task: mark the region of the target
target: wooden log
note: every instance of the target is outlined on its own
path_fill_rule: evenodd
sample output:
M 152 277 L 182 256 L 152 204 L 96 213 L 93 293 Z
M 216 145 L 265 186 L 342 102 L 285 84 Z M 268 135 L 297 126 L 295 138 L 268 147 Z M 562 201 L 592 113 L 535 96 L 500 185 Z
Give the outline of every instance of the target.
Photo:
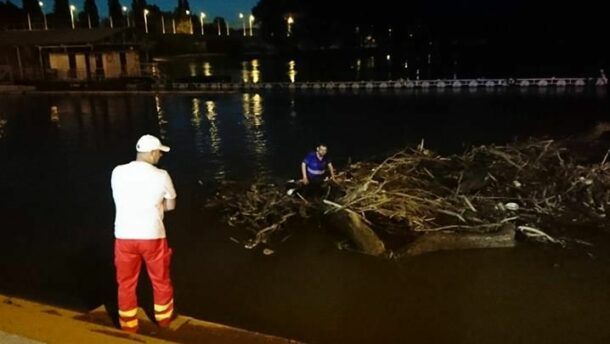
M 501 248 L 514 247 L 516 243 L 515 236 L 515 225 L 507 223 L 499 232 L 493 233 L 466 233 L 462 232 L 458 233 L 454 232 L 430 232 L 422 235 L 404 249 L 399 255 L 409 255 L 414 256 L 437 251 L 446 250 L 455 250 L 485 248 Z
M 383 255 L 386 251 L 384 243 L 377 235 L 362 219 L 357 213 L 347 209 L 341 209 L 337 211 L 334 211 L 329 215 L 332 221 L 338 229 L 349 237 L 360 251 L 367 254 L 375 256 Z

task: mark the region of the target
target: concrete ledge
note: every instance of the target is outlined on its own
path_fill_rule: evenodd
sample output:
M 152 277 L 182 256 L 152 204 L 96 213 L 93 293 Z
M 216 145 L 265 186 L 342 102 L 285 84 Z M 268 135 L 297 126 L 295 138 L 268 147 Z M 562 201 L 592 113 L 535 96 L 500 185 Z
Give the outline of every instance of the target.
M 139 310 L 140 330 L 138 334 L 129 334 L 115 328 L 110 317 L 102 306 L 88 313 L 82 313 L 57 307 L 0 295 L 0 343 L 28 344 L 33 343 L 85 343 L 89 344 L 122 343 L 219 343 L 260 343 L 265 344 L 288 343 L 297 343 L 296 341 L 257 333 L 195 319 L 190 317 L 179 316 L 168 329 L 160 329 L 146 317 L 143 310 Z
M 15 93 L 30 92 L 35 91 L 35 87 L 33 86 L 13 85 L 1 85 L 0 83 L 0 94 L 5 93 Z

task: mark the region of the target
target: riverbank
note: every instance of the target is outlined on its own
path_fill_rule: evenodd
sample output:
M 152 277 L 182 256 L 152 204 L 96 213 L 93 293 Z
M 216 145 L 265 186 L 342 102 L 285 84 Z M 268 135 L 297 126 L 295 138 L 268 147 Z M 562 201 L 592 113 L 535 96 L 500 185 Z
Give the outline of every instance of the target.
M 139 316 L 142 326 L 139 334 L 128 334 L 115 328 L 110 317 L 103 307 L 98 308 L 88 313 L 82 313 L 50 305 L 38 303 L 22 299 L 0 295 L 0 342 L 19 343 L 86 343 L 90 344 L 101 343 L 131 343 L 135 342 L 148 343 L 258 343 L 264 344 L 287 343 L 297 343 L 296 341 L 260 334 L 218 324 L 199 320 L 190 317 L 180 316 L 173 322 L 169 329 L 159 329 L 144 315 L 144 311 L 140 309 Z

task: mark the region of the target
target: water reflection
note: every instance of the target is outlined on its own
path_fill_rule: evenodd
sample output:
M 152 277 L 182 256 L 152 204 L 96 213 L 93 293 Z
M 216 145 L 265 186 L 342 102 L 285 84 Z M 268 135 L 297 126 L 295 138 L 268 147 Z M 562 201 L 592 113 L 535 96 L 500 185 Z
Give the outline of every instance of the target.
M 288 76 L 291 83 L 293 83 L 295 82 L 297 73 L 296 68 L 296 64 L 294 60 L 290 60 L 288 64 Z
M 217 124 L 217 117 L 216 106 L 215 102 L 210 100 L 205 102 L 206 110 L 206 117 L 208 121 L 209 127 L 208 132 L 210 143 L 210 150 L 212 154 L 217 155 L 220 153 L 221 145 L 221 140 Z
M 208 77 L 216 76 L 229 77 L 235 81 L 254 84 L 266 81 L 272 82 L 279 81 L 286 81 L 291 82 L 321 80 L 327 81 L 346 80 L 390 79 L 397 76 L 396 71 L 403 73 L 407 70 L 405 60 L 397 60 L 395 56 L 386 54 L 380 56 L 368 55 L 352 57 L 343 61 L 336 61 L 330 64 L 325 60 L 313 59 L 299 59 L 298 64 L 295 58 L 279 58 L 231 59 L 217 57 L 195 58 L 188 60 L 178 59 L 161 65 L 164 73 L 170 77 L 195 77 L 199 76 Z M 415 75 L 415 68 L 408 66 L 410 71 Z M 426 56 L 422 56 L 424 64 Z
M 250 58 L 228 58 L 224 56 L 212 56 L 170 59 L 159 64 L 162 73 L 171 79 L 193 76 L 215 76 L 230 77 L 234 81 L 249 83 L 292 81 L 330 81 L 345 80 L 354 81 L 391 79 L 403 77 L 417 80 L 422 79 L 453 78 L 473 73 L 455 56 L 448 54 L 441 59 L 437 53 L 425 51 L 419 54 L 410 53 L 405 56 L 378 52 L 374 55 L 370 52 L 365 52 L 361 54 L 341 56 L 315 56 L 299 57 L 298 64 L 294 57 L 276 56 L 265 56 L 254 59 Z M 291 72 L 298 70 L 298 75 Z
M 106 114 L 108 109 L 101 106 L 102 101 L 93 97 L 71 97 L 62 99 L 55 104 L 49 106 L 46 115 L 47 123 L 51 124 L 51 134 L 54 140 L 59 140 L 59 143 L 68 147 L 75 146 L 93 147 L 99 149 L 107 139 L 108 120 Z M 100 114 L 106 119 L 101 122 L 105 127 L 101 127 L 99 118 Z
M 5 131 L 5 127 L 6 127 L 8 122 L 4 117 L 2 113 L 0 113 L 0 140 L 4 137 Z
M 160 136 L 161 139 L 166 139 L 167 131 L 167 126 L 168 122 L 166 118 L 166 114 L 161 105 L 161 101 L 159 96 L 157 93 L 155 96 L 155 106 Z
M 210 63 L 208 62 L 204 62 L 203 65 L 203 72 L 204 76 L 209 77 L 213 75 L 212 71 L 212 67 Z
M 247 63 L 248 62 L 244 61 L 242 63 L 241 76 L 242 74 L 242 82 L 244 83 L 248 83 L 249 79 L 249 73 Z
M 135 131 L 139 134 L 146 132 L 155 132 L 159 125 L 162 138 L 165 138 L 165 130 L 166 122 L 161 98 L 157 96 L 144 97 L 122 96 L 112 96 L 66 95 L 68 96 L 36 97 L 20 97 L 15 104 L 0 102 L 0 131 L 4 142 L 9 136 L 13 142 L 18 142 L 32 136 L 41 141 L 41 145 L 56 152 L 64 152 L 62 158 L 77 151 L 89 149 L 93 151 L 100 151 L 105 147 L 123 145 L 126 139 L 130 142 Z M 26 136 L 22 135 L 12 136 L 13 130 L 28 132 Z M 20 117 L 12 116 L 7 116 L 18 112 Z M 10 123 L 5 122 L 10 118 Z
M 242 69 L 241 73 L 242 77 L 242 81 L 245 83 L 259 83 L 261 78 L 261 73 L 259 67 L 259 60 L 255 59 L 248 61 L 242 61 Z
M 253 83 L 258 83 L 260 80 L 259 61 L 255 59 L 251 61 L 252 71 L 252 79 Z
M 290 117 L 295 118 L 297 115 L 295 104 L 294 94 L 293 96 L 292 94 L 290 101 Z
M 253 151 L 256 167 L 256 174 L 259 176 L 268 174 L 267 163 L 264 161 L 267 154 L 267 139 L 264 132 L 263 105 L 263 98 L 257 93 L 253 94 L 245 93 L 242 96 L 242 102 L 244 117 L 245 117 L 244 124 L 246 131 L 246 138 L 249 148 Z
M 323 96 L 313 105 L 311 95 L 304 96 L 298 93 L 277 94 L 252 92 L 226 95 L 180 96 L 153 95 L 149 96 L 53 96 L 22 100 L 0 99 L 0 150 L 23 141 L 39 140 L 48 146 L 70 154 L 77 151 L 100 152 L 102 148 L 109 146 L 114 149 L 132 145 L 134 138 L 146 132 L 158 133 L 163 140 L 169 140 L 177 150 L 168 161 L 193 161 L 193 171 L 210 178 L 222 178 L 226 172 L 228 178 L 237 178 L 252 173 L 269 175 L 282 169 L 279 155 L 284 154 L 293 140 L 309 140 L 308 132 L 318 132 L 328 129 L 312 127 L 327 120 L 333 121 L 331 127 L 334 132 L 343 126 L 339 123 L 358 123 L 358 119 L 342 117 L 344 112 L 360 111 L 371 113 L 380 105 L 384 114 L 395 111 L 383 104 L 390 93 L 401 96 L 391 98 L 398 105 L 395 109 L 404 108 L 415 98 L 423 111 L 430 111 L 428 103 L 431 99 L 447 102 L 457 100 L 486 112 L 489 105 L 472 96 L 494 96 L 486 99 L 523 99 L 520 89 L 509 90 L 496 88 L 449 88 L 443 89 L 405 89 L 374 97 L 365 97 L 356 104 L 346 104 L 371 91 L 363 88 L 356 92 L 334 97 Z M 571 88 L 546 90 L 544 95 L 532 87 L 527 94 L 538 102 L 557 110 L 558 96 L 578 94 Z M 338 113 L 327 118 L 317 114 L 326 111 L 325 102 L 337 105 Z M 364 128 L 378 123 L 369 119 L 358 124 Z M 395 130 L 393 124 L 382 128 L 390 132 Z M 578 102 L 588 104 L 590 94 Z M 405 114 L 396 109 L 400 118 Z M 351 129 L 341 133 L 346 137 Z M 601 114 L 594 105 L 589 107 Z
M 362 63 L 361 59 L 357 59 L 355 65 L 356 76 L 356 80 L 360 80 L 361 76 Z
M 205 150 L 205 136 L 203 131 L 201 127 L 202 123 L 201 106 L 201 100 L 198 98 L 192 98 L 191 102 L 192 104 L 192 113 L 191 122 L 195 131 L 194 136 L 195 145 L 196 149 L 200 154 L 204 154 Z
M 218 115 L 215 101 L 198 98 L 193 98 L 190 100 L 191 106 L 191 114 L 190 119 L 191 125 L 194 130 L 194 134 L 193 139 L 195 148 L 199 158 L 212 165 L 208 172 L 213 172 L 211 177 L 218 181 L 224 180 L 226 175 L 226 167 L 221 152 L 221 144 L 222 142 L 218 127 Z
M 51 122 L 55 123 L 59 123 L 60 121 L 60 115 L 59 110 L 57 106 L 51 106 L 50 113 L 50 118 Z
M 199 129 L 201 124 L 200 101 L 201 102 L 198 98 L 192 98 L 192 117 L 191 121 L 193 125 L 196 129 Z

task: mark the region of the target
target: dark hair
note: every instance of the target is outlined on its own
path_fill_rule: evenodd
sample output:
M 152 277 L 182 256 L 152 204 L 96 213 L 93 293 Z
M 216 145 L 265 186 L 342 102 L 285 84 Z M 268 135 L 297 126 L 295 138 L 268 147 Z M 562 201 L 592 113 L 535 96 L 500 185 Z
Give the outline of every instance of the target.
M 316 148 L 321 147 L 321 146 L 328 147 L 325 143 L 318 143 L 316 146 Z

